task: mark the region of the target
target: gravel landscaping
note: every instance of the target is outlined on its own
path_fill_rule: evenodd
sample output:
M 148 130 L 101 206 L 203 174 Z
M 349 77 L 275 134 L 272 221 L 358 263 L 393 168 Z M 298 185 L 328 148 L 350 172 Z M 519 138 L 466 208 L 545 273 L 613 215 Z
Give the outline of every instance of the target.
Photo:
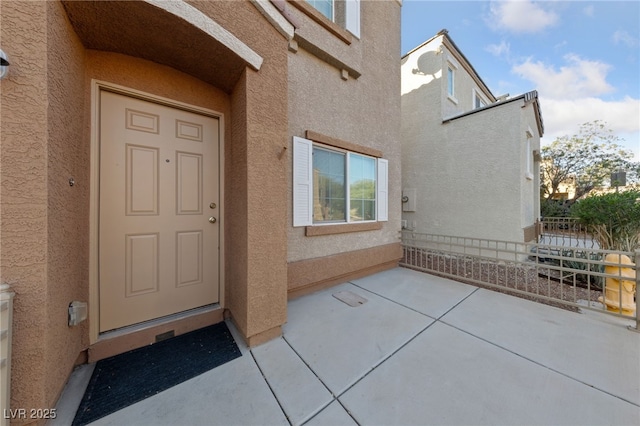
M 522 262 L 492 261 L 462 255 L 458 256 L 446 253 L 418 252 L 409 250 L 405 252 L 405 257 L 401 260 L 401 264 L 406 267 L 476 286 L 573 311 L 577 311 L 578 307 L 569 304 L 587 303 L 585 301 L 597 302 L 602 293 L 592 282 L 588 283 L 586 278 L 573 275 L 565 275 L 561 283 L 560 272 L 550 265 Z

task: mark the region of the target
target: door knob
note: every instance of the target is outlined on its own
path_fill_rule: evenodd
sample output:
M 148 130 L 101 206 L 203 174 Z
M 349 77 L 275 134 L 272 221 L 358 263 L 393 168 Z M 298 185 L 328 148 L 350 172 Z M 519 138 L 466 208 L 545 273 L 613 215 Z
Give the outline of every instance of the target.
M 210 223 L 216 223 L 217 219 L 216 218 L 212 216 L 213 217 L 211 217 L 208 219 Z

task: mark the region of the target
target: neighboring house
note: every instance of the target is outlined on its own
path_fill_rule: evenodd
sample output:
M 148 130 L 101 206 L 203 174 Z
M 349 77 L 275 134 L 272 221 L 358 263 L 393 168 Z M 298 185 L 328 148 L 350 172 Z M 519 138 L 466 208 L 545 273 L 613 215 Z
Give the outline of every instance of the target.
M 543 125 L 538 97 L 535 91 L 512 97 L 495 97 L 444 29 L 432 38 L 406 54 L 401 60 L 402 98 L 402 142 L 403 228 L 437 234 L 486 239 L 526 242 L 535 239 L 535 225 L 540 209 L 539 154 Z
M 561 182 L 558 186 L 557 192 L 554 193 L 552 197 L 553 200 L 566 201 L 574 198 L 576 191 L 575 177 L 570 177 L 565 180 Z
M 52 408 L 75 364 L 89 362 L 154 342 L 158 335 L 179 334 L 230 318 L 251 346 L 278 336 L 287 318 L 287 298 L 397 265 L 400 255 L 400 67 L 400 2 L 338 1 L 313 2 L 274 0 L 185 2 L 148 0 L 95 2 L 77 1 L 1 1 L 1 49 L 8 55 L 9 71 L 1 84 L 1 281 L 14 291 L 11 408 Z M 87 302 L 88 319 L 68 326 L 68 308 L 72 301 Z

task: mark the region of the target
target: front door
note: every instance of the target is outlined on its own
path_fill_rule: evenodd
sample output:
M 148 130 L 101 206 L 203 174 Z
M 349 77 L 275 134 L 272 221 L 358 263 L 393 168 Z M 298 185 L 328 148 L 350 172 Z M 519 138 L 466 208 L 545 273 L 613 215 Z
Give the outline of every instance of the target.
M 101 90 L 100 100 L 99 296 L 100 300 L 99 331 L 103 332 L 211 304 L 219 301 L 219 137 L 219 119 Z

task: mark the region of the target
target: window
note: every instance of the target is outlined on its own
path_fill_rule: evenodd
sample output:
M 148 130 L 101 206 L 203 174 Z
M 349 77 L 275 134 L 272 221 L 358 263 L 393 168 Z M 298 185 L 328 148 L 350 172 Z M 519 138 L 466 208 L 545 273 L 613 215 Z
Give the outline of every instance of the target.
M 307 0 L 313 7 L 319 11 L 326 17 L 330 20 L 334 22 L 334 0 Z
M 347 30 L 357 37 L 360 37 L 360 0 L 305 0 L 314 8 L 331 21 L 337 24 L 341 27 Z
M 449 97 L 455 98 L 455 70 L 450 64 L 447 69 L 447 92 Z
M 526 148 L 525 146 L 526 152 L 526 166 L 525 164 L 526 170 L 525 175 L 527 179 L 532 180 L 534 175 L 533 174 L 533 153 L 531 149 L 531 141 L 533 137 L 533 132 L 530 127 L 526 132 Z
M 475 89 L 473 89 L 473 95 L 474 103 L 473 107 L 474 109 L 481 108 L 485 106 L 486 106 L 486 102 L 480 97 Z
M 294 137 L 294 195 L 294 226 L 303 226 L 329 224 L 387 221 L 388 164 L 387 160 L 341 149 L 317 144 L 307 139 Z

